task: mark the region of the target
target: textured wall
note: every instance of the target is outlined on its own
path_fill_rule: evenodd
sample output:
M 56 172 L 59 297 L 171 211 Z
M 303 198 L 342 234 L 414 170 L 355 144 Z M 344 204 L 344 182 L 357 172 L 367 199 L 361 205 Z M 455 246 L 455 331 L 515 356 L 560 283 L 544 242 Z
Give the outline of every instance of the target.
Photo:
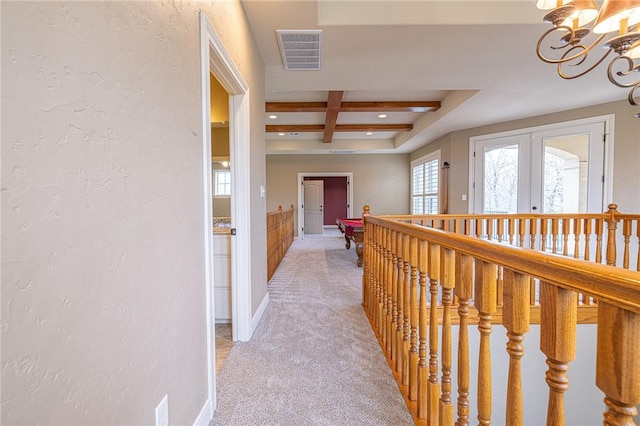
M 187 2 L 1 2 L 2 11 L 2 424 L 153 424 L 155 406 L 168 393 L 170 424 L 193 424 L 207 398 L 204 262 L 202 224 L 202 139 L 198 9 L 204 8 L 236 64 L 256 95 L 252 99 L 252 114 L 263 107 L 263 71 L 239 1 Z M 264 183 L 264 136 L 251 134 L 257 164 L 252 176 L 252 188 Z M 264 199 L 251 197 L 256 206 L 255 230 L 260 235 L 252 250 L 264 253 Z M 264 295 L 266 288 L 266 265 L 258 262 L 254 293 Z M 263 118 L 259 114 L 254 127 L 263 128 Z
M 614 145 L 613 188 L 612 201 L 618 203 L 620 211 L 631 213 L 640 211 L 640 170 L 637 166 L 640 162 L 640 120 L 633 117 L 638 108 L 631 108 L 626 100 L 553 114 L 454 132 L 410 154 L 412 160 L 420 157 L 439 149 L 448 154 L 442 157 L 442 161 L 449 161 L 451 165 L 449 172 L 450 179 L 449 196 L 450 213 L 467 213 L 467 201 L 461 201 L 461 195 L 469 192 L 469 137 L 533 127 L 573 120 L 615 114 L 614 133 Z

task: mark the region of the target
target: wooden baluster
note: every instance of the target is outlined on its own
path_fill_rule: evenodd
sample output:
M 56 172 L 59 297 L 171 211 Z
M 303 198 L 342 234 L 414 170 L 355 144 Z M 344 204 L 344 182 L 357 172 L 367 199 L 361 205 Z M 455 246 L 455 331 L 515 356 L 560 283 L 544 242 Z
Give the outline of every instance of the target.
M 366 312 L 370 319 L 372 318 L 371 311 L 373 296 L 373 288 L 372 269 L 374 265 L 374 259 L 373 255 L 374 249 L 373 233 L 375 228 L 372 224 L 367 222 L 365 225 L 365 238 L 367 242 L 364 246 L 364 252 L 366 256 L 365 269 L 366 273 L 367 299 Z
M 540 251 L 545 252 L 547 251 L 548 226 L 548 219 L 546 218 L 541 218 L 540 221 L 541 221 L 540 232 L 541 236 Z
M 458 414 L 456 426 L 469 426 L 469 355 L 468 324 L 469 306 L 470 300 L 473 294 L 473 258 L 465 254 L 456 253 L 456 271 L 455 275 L 456 281 L 456 291 L 459 302 L 458 309 L 459 318 L 458 355 L 458 398 L 457 402 Z
M 431 425 L 439 425 L 439 409 L 440 387 L 438 379 L 438 350 L 439 346 L 438 329 L 438 285 L 440 277 L 440 261 L 441 249 L 439 245 L 433 244 L 428 244 L 428 271 L 430 287 L 430 309 L 429 332 L 429 358 L 427 394 L 428 406 L 428 423 Z
M 612 203 L 608 205 L 608 210 L 609 211 L 605 212 L 607 225 L 607 236 L 606 257 L 606 261 L 607 265 L 615 266 L 617 261 L 616 240 L 616 235 L 617 223 L 619 220 L 617 217 L 618 212 L 617 209 L 617 205 Z
M 603 223 L 603 219 L 601 218 L 597 218 L 596 221 L 596 260 L 595 258 L 596 263 L 601 263 L 602 261 L 602 245 Z
M 391 339 L 393 294 L 392 296 L 393 288 L 392 277 L 393 273 L 392 268 L 391 231 L 390 229 L 385 229 L 385 250 L 386 258 L 384 275 L 386 286 L 385 322 L 384 335 L 383 340 L 385 344 L 385 350 L 387 355 L 390 356 L 391 352 Z
M 502 242 L 504 238 L 504 218 L 498 218 L 497 221 L 497 232 L 498 242 Z
M 488 240 L 492 240 L 494 235 L 494 221 L 492 218 L 488 218 L 490 219 L 487 219 L 487 238 Z
M 607 395 L 604 399 L 607 409 L 604 415 L 604 425 L 615 426 L 635 425 L 633 417 L 638 414 L 636 406 L 640 403 L 640 359 L 638 355 L 640 351 L 640 314 L 628 311 L 604 302 L 600 301 L 598 309 L 598 327 L 597 350 L 596 385 Z
M 417 400 L 418 396 L 418 336 L 419 312 L 417 292 L 418 288 L 418 241 L 416 237 L 411 237 L 410 245 L 411 257 L 411 276 L 410 303 L 411 307 L 410 320 L 410 341 L 409 384 L 410 390 L 409 395 L 409 399 L 413 401 Z
M 362 303 L 366 314 L 369 315 L 369 310 L 368 312 L 369 304 L 369 293 L 368 289 L 369 277 L 369 263 L 367 245 L 369 245 L 368 236 L 366 231 L 367 227 L 367 223 L 365 221 L 364 225 L 365 233 L 364 231 L 363 246 L 363 262 L 362 295 Z
M 419 347 L 418 352 L 419 356 L 418 361 L 418 418 L 427 418 L 428 410 L 428 399 L 427 401 L 428 391 L 427 387 L 428 379 L 428 370 L 426 354 L 427 338 L 427 325 L 428 321 L 427 314 L 427 304 L 426 287 L 428 263 L 428 245 L 426 241 L 420 239 L 419 243 L 419 257 L 418 261 L 420 294 L 419 301 Z
M 403 240 L 403 234 L 397 231 L 396 236 L 397 266 L 397 309 L 395 339 L 395 346 L 396 350 L 395 355 L 395 369 L 401 376 L 403 372 L 403 362 L 404 362 L 402 349 L 403 345 L 403 336 L 404 318 L 403 314 L 404 306 L 404 296 L 405 292 L 404 287 L 404 263 Z
M 591 256 L 590 255 L 590 241 L 592 230 L 592 223 L 591 219 L 587 218 L 585 219 L 584 220 L 584 227 L 583 227 L 585 238 L 584 256 L 584 260 L 585 260 L 589 261 Z
M 582 230 L 581 226 L 582 222 L 581 220 L 576 218 L 573 222 L 574 224 L 574 230 L 573 228 L 574 236 L 574 258 L 578 259 L 579 258 L 580 246 L 580 237 Z
M 380 321 L 379 332 L 380 338 L 382 342 L 382 349 L 385 350 L 386 346 L 386 313 L 387 293 L 386 270 L 386 235 L 389 230 L 381 226 L 381 230 L 380 275 L 380 279 L 381 295 L 379 307 L 379 323 Z
M 496 290 L 496 298 L 497 306 L 502 306 L 503 304 L 503 269 L 500 265 L 497 269 Z
M 490 343 L 490 337 L 492 330 L 492 315 L 496 310 L 496 265 L 478 260 L 476 260 L 475 300 L 475 306 L 478 311 L 479 319 L 478 327 L 480 334 L 480 344 L 477 393 L 478 415 L 478 420 L 480 425 L 489 425 L 491 421 L 492 399 L 491 364 Z
M 403 358 L 402 375 L 402 385 L 409 386 L 409 363 L 410 341 L 410 334 L 411 327 L 410 323 L 411 301 L 411 293 L 409 269 L 410 265 L 410 237 L 407 235 L 402 235 L 402 249 L 404 261 L 403 268 L 404 283 L 403 284 L 404 293 L 403 302 L 404 307 L 403 308 L 402 353 Z
M 563 244 L 563 254 L 564 256 L 568 256 L 568 245 L 570 230 L 570 226 L 571 222 L 569 218 L 563 218 L 562 221 Z
M 508 219 L 508 227 L 509 243 L 510 245 L 514 245 L 515 233 L 515 223 L 516 219 L 515 218 L 512 218 Z
M 529 229 L 530 235 L 530 248 L 535 250 L 537 230 L 537 219 L 530 219 L 530 225 Z M 536 305 L 536 288 L 535 279 L 532 277 L 530 280 L 530 305 L 532 306 Z
M 552 223 L 552 253 L 557 253 L 557 247 L 559 231 L 559 227 L 558 218 L 555 217 L 551 219 Z
M 484 221 L 484 219 L 480 218 L 476 218 L 475 220 L 474 218 L 475 224 L 475 230 L 476 238 L 482 238 L 483 234 L 482 235 L 483 231 L 484 225 L 483 227 Z
M 624 243 L 623 266 L 624 269 L 629 269 L 630 253 L 630 241 L 632 225 L 632 219 L 624 219 L 623 222 L 623 233 Z
M 592 219 L 584 219 L 584 225 L 583 230 L 584 228 L 585 242 L 585 249 L 584 260 L 590 261 L 590 254 L 590 242 L 592 230 Z M 586 305 L 591 305 L 591 298 L 586 294 L 582 294 L 582 303 Z
M 441 274 L 442 296 L 443 311 L 442 330 L 442 392 L 439 405 L 439 416 L 440 424 L 444 426 L 453 426 L 454 420 L 454 415 L 451 395 L 452 387 L 451 375 L 452 363 L 452 341 L 451 318 L 452 292 L 455 287 L 455 253 L 452 249 L 442 248 Z
M 395 231 L 390 231 L 390 237 L 391 257 L 389 275 L 391 290 L 391 305 L 390 309 L 391 313 L 391 318 L 388 331 L 388 342 L 390 357 L 392 363 L 396 361 L 397 340 L 396 336 L 398 308 L 398 281 L 397 268 L 398 264 L 397 251 L 397 237 Z
M 519 218 L 518 221 L 519 247 L 524 247 L 526 231 L 526 225 L 527 221 L 525 219 Z
M 377 273 L 378 279 L 378 296 L 377 305 L 376 320 L 378 335 L 381 339 L 384 328 L 384 315 L 383 317 L 384 309 L 383 310 L 385 300 L 383 272 L 384 264 L 383 262 L 384 258 L 384 248 L 383 244 L 384 228 L 381 226 L 378 227 L 378 269 Z
M 508 341 L 507 350 L 510 357 L 507 392 L 506 415 L 506 426 L 515 426 L 523 424 L 523 407 L 522 394 L 521 359 L 524 354 L 524 347 L 522 343 L 524 339 L 524 333 L 529 332 L 529 316 L 530 312 L 529 303 L 530 294 L 529 277 L 510 270 L 504 269 L 504 276 L 505 285 L 504 292 L 503 324 L 507 330 Z
M 576 348 L 577 304 L 577 293 L 542 281 L 540 285 L 541 308 L 540 349 L 547 357 L 546 362 L 549 368 L 546 373 L 546 381 L 549 386 L 549 396 L 547 416 L 547 425 L 565 425 L 564 393 L 569 387 L 569 380 L 567 376 L 568 364 L 575 358 Z

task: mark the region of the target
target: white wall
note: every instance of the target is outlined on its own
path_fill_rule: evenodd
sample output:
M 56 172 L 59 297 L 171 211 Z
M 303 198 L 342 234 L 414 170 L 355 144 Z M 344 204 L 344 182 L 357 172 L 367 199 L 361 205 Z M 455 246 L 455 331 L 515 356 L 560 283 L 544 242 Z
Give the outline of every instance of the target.
M 263 119 L 264 70 L 239 1 L 224 0 L 207 2 L 2 2 L 2 413 L 1 424 L 154 424 L 154 407 L 168 393 L 170 424 L 193 424 L 208 397 L 207 380 L 203 230 L 202 146 L 199 9 L 204 9 L 250 88 L 252 105 L 251 165 L 252 208 L 253 256 L 252 297 L 262 300 L 266 292 L 264 201 L 256 188 L 265 183 Z

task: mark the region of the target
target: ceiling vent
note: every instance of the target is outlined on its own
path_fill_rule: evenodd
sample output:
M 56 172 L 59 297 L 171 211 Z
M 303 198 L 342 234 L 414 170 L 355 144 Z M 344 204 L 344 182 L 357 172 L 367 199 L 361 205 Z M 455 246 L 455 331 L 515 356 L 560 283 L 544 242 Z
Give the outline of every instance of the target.
M 284 67 L 287 70 L 320 70 L 321 36 L 323 30 L 276 30 L 280 50 Z
M 354 150 L 330 150 L 330 154 L 354 154 Z

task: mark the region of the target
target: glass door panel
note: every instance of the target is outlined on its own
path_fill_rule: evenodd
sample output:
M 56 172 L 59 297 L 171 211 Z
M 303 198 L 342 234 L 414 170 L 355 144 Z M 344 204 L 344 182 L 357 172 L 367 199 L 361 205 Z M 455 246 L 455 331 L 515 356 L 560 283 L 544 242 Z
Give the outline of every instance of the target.
M 483 154 L 484 167 L 483 180 L 484 199 L 483 212 L 492 214 L 516 213 L 518 204 L 519 148 L 518 143 L 506 146 L 492 147 L 485 148 Z

